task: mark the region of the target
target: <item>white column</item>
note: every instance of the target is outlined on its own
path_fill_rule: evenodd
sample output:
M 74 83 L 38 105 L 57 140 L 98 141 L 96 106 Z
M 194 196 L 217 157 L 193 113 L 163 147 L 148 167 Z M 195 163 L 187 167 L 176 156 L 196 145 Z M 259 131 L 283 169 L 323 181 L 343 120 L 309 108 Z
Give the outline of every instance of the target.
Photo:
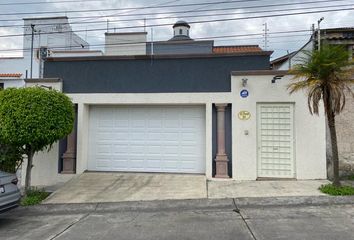
M 212 161 L 213 163 L 212 154 L 212 109 L 212 103 L 207 103 L 206 106 L 206 113 L 205 120 L 206 124 L 205 129 L 206 153 L 206 175 L 207 179 L 211 179 L 212 177 Z
M 77 135 L 77 160 L 76 173 L 78 174 L 83 173 L 86 169 L 87 171 L 88 151 L 88 137 L 89 125 L 88 127 L 89 119 L 89 105 L 80 103 L 79 105 L 78 103 L 78 114 Z

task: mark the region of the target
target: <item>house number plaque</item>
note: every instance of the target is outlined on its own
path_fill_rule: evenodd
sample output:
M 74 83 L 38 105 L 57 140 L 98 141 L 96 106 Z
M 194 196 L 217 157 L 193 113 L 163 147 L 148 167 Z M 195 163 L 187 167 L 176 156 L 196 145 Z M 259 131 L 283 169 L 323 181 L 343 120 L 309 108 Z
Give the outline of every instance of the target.
M 238 114 L 238 118 L 241 120 L 249 120 L 251 116 L 250 112 L 246 111 L 240 111 Z

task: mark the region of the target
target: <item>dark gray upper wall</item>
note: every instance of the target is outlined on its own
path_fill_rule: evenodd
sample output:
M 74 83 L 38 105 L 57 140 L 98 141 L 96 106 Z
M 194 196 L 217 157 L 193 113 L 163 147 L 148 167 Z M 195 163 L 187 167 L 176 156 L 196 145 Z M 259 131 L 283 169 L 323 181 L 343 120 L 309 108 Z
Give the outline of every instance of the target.
M 213 51 L 213 47 L 214 41 L 194 41 L 190 40 L 192 41 L 174 41 L 158 42 L 154 42 L 153 48 L 154 52 L 153 54 L 155 55 L 174 54 L 211 54 Z M 147 43 L 146 48 L 147 46 L 146 51 L 148 55 L 151 55 L 151 47 L 152 49 L 151 43 Z
M 145 56 L 125 58 L 100 57 L 72 59 L 68 58 L 49 59 L 45 62 L 44 69 L 44 78 L 61 78 L 63 82 L 63 91 L 66 93 L 148 93 L 171 92 L 227 92 L 231 91 L 231 72 L 242 70 L 264 70 L 269 69 L 269 53 L 225 56 L 173 57 L 158 57 L 151 59 Z

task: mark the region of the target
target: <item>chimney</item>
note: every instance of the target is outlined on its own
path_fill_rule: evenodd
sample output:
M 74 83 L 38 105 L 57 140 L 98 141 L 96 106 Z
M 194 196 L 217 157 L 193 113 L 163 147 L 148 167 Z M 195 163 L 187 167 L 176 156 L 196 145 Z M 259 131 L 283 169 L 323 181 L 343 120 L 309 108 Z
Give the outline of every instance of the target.
M 105 55 L 127 56 L 132 55 L 146 55 L 146 46 L 147 32 L 127 32 L 123 33 L 105 33 Z

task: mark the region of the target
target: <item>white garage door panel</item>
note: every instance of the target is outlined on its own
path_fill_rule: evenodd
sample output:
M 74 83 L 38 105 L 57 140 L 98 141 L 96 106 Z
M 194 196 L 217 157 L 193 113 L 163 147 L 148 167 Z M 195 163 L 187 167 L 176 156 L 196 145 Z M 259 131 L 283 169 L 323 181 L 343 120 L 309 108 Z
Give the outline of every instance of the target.
M 130 171 L 153 172 L 168 172 L 201 173 L 205 173 L 205 112 L 204 107 L 200 106 L 111 106 L 104 107 L 99 106 L 92 106 L 90 109 L 90 121 L 89 154 L 88 169 L 99 171 Z

